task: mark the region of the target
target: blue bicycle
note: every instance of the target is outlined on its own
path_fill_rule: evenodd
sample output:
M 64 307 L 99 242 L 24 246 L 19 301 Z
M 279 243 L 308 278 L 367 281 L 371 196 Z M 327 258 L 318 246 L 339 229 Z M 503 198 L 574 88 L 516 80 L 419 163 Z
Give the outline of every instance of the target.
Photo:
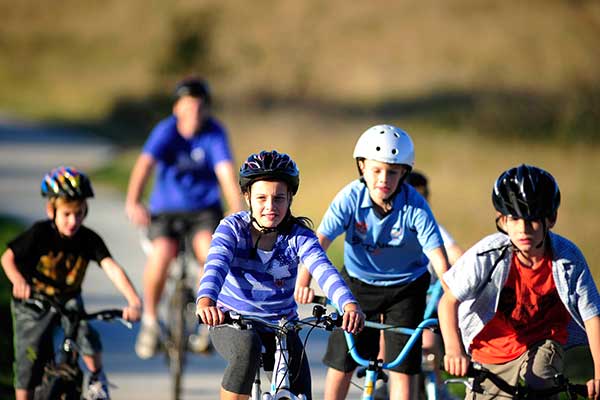
M 409 328 L 401 327 L 370 321 L 365 321 L 365 328 L 384 330 L 390 332 L 395 332 L 409 336 L 408 340 L 402 350 L 395 359 L 389 362 L 385 362 L 380 359 L 365 359 L 358 353 L 355 346 L 354 338 L 350 333 L 345 333 L 345 338 L 351 355 L 357 364 L 362 367 L 357 370 L 357 376 L 364 379 L 362 389 L 362 400 L 375 400 L 375 383 L 380 377 L 385 376 L 384 370 L 393 369 L 404 361 L 425 330 L 432 330 L 438 327 L 439 323 L 437 319 L 432 317 L 437 309 L 437 305 L 443 292 L 440 281 L 436 281 L 430 288 L 428 292 L 429 298 L 423 319 L 416 328 Z M 439 381 L 434 371 L 430 368 L 424 368 L 425 393 L 428 400 L 438 400 L 438 389 L 443 383 Z M 331 305 L 325 297 L 315 296 L 313 302 L 318 304 L 327 305 Z

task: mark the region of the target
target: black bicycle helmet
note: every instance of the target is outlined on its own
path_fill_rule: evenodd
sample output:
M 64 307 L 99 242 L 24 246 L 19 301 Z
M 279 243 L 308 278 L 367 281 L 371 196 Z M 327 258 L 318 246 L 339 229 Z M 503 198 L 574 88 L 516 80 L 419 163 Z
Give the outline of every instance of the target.
M 41 195 L 44 197 L 61 197 L 71 199 L 84 199 L 94 197 L 94 193 L 89 179 L 86 175 L 71 167 L 58 167 L 46 174 L 42 180 L 41 185 Z
M 240 168 L 239 175 L 239 182 L 242 192 L 247 192 L 253 182 L 260 180 L 279 181 L 285 181 L 290 192 L 295 195 L 299 186 L 299 171 L 295 163 L 288 154 L 272 151 L 263 151 L 250 155 Z
M 193 77 L 192 77 L 181 80 L 176 86 L 174 93 L 176 100 L 184 96 L 189 96 L 201 98 L 206 105 L 210 105 L 211 101 L 211 95 L 210 90 L 208 84 L 205 80 Z
M 523 164 L 517 167 L 512 168 L 502 173 L 495 183 L 492 194 L 492 201 L 496 210 L 503 215 L 530 220 L 542 220 L 546 218 L 555 218 L 560 204 L 560 191 L 557 183 L 551 174 L 540 168 Z

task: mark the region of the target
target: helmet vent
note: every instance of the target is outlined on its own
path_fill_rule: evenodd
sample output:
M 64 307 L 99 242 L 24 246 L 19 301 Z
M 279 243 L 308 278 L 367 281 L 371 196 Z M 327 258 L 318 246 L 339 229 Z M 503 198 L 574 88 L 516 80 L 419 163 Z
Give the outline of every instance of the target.
M 398 150 L 394 148 L 394 149 L 391 150 L 391 152 L 394 156 L 395 155 L 398 153 Z
M 400 136 L 398 133 L 394 132 L 394 136 L 397 138 L 401 137 Z
M 376 148 L 376 151 L 380 151 L 381 149 L 378 145 Z

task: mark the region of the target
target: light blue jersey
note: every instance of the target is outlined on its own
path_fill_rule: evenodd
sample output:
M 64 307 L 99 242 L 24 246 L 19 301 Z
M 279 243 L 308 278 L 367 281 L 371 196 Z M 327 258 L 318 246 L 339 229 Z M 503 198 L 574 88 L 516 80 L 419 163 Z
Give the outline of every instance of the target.
M 275 321 L 282 317 L 294 320 L 297 316 L 297 305 L 293 296 L 298 270 L 300 261 L 307 267 L 327 296 L 341 311 L 349 303 L 356 301 L 337 270 L 331 263 L 320 245 L 314 232 L 298 224 L 294 224 L 288 233 L 279 233 L 272 252 L 263 252 L 264 261 L 254 250 L 254 245 L 250 233 L 250 213 L 246 210 L 224 218 L 215 231 L 205 265 L 203 275 L 198 292 L 198 298 L 207 297 L 215 301 L 220 308 L 227 310 L 233 310 L 245 315 L 252 315 L 270 319 Z
M 345 232 L 344 257 L 344 264 L 349 275 L 366 283 L 377 286 L 386 286 L 410 283 L 426 272 L 429 261 L 424 252 L 443 246 L 443 241 L 434 217 L 426 201 L 414 188 L 407 184 L 403 184 L 401 190 L 394 198 L 392 211 L 382 219 L 376 214 L 366 185 L 359 180 L 350 183 L 337 194 L 323 218 L 317 231 L 332 241 Z

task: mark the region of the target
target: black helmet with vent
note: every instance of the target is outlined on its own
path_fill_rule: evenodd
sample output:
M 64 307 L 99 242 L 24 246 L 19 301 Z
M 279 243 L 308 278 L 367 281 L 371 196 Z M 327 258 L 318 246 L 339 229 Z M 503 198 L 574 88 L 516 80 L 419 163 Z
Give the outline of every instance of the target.
M 523 164 L 517 167 L 512 168 L 502 173 L 495 183 L 492 194 L 492 199 L 495 209 L 503 215 L 530 220 L 542 220 L 546 218 L 554 219 L 560 204 L 561 197 L 559 188 L 557 183 L 551 174 L 540 168 Z
M 296 194 L 299 186 L 299 171 L 295 163 L 288 154 L 271 151 L 263 151 L 250 155 L 242 165 L 239 172 L 239 182 L 242 192 L 248 192 L 253 182 L 261 180 L 276 181 L 283 181 L 288 185 L 288 189 L 292 194 Z

